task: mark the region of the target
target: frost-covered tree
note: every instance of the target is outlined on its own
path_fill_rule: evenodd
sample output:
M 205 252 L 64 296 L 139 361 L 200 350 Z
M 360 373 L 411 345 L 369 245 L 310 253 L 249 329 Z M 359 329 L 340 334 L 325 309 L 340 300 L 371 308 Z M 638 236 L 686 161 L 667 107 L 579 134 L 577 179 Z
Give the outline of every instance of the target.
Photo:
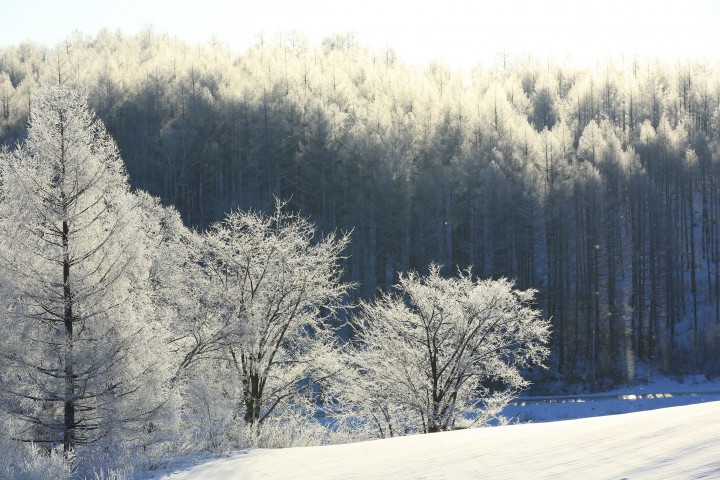
M 97 441 L 125 441 L 133 438 L 160 402 L 165 372 L 158 356 L 165 333 L 155 316 L 150 284 L 154 247 L 153 226 L 146 211 L 147 198 L 130 193 L 125 168 L 117 147 L 101 123 L 87 107 L 83 94 L 67 86 L 45 86 L 33 99 L 27 139 L 13 151 L 3 150 L 0 161 L 0 260 L 2 299 L 0 322 L 3 334 L 0 344 L 0 407 L 20 421 L 20 428 L 11 434 L 17 438 L 43 444 L 62 444 L 66 452 Z
M 188 323 L 176 343 L 184 346 L 185 354 L 181 367 L 197 366 L 201 371 L 210 361 L 215 368 L 227 368 L 227 390 L 237 386 L 241 396 L 236 403 L 238 412 L 242 412 L 245 424 L 256 428 L 268 418 L 281 412 L 286 414 L 301 413 L 300 405 L 311 406 L 306 401 L 314 377 L 327 371 L 325 364 L 331 353 L 335 337 L 327 321 L 346 296 L 348 285 L 341 282 L 340 256 L 348 241 L 348 236 L 329 235 L 317 240 L 315 227 L 302 217 L 283 211 L 283 205 L 278 203 L 275 212 L 268 216 L 257 213 L 235 212 L 228 215 L 224 221 L 213 225 L 205 235 L 201 254 L 197 259 L 203 270 L 203 277 L 196 282 L 198 299 Z
M 468 270 L 453 278 L 442 278 L 439 266 L 432 264 L 426 277 L 413 272 L 401 277 L 395 293 L 384 293 L 375 301 L 363 304 L 362 313 L 356 321 L 358 346 L 344 355 L 348 372 L 333 379 L 328 386 L 328 396 L 339 409 L 355 419 L 373 424 L 381 436 L 401 435 L 412 432 L 436 432 L 482 424 L 497 415 L 502 407 L 520 390 L 528 386 L 520 371 L 533 364 L 541 364 L 548 355 L 549 324 L 532 305 L 534 290 L 518 291 L 508 280 L 476 280 Z

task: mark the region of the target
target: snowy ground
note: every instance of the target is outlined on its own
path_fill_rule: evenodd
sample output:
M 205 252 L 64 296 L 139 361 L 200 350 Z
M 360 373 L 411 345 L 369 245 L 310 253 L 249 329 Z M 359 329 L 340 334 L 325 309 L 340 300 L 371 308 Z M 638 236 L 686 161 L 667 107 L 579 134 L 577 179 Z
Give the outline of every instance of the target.
M 550 397 L 520 397 L 503 411 L 504 416 L 524 422 L 545 422 L 634 412 L 720 400 L 720 381 L 707 381 L 703 375 L 685 377 L 681 383 L 667 378 L 661 377 L 647 384 L 629 386 L 598 394 Z
M 627 388 L 594 396 L 549 398 L 538 404 L 536 398 L 526 398 L 506 410 L 505 415 L 515 415 L 535 423 L 414 436 L 341 445 L 275 450 L 256 450 L 202 464 L 191 469 L 165 475 L 167 480 L 204 479 L 210 480 L 255 479 L 439 479 L 570 478 L 597 479 L 720 478 L 720 383 L 706 382 L 699 378 L 691 378 L 680 384 L 666 380 Z M 564 421 L 552 421 L 570 417 L 577 419 Z M 634 413 L 604 416 L 627 411 Z

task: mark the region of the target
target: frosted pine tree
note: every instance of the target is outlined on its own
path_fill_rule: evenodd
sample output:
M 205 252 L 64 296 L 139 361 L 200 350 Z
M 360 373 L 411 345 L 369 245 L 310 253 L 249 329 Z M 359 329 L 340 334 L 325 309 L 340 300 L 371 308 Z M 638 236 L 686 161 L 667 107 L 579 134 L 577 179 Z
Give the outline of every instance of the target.
M 15 438 L 48 445 L 61 444 L 66 452 L 97 441 L 126 440 L 158 404 L 154 400 L 162 390 L 163 368 L 154 360 L 162 330 L 154 320 L 149 284 L 152 256 L 150 239 L 152 232 L 140 198 L 130 192 L 125 168 L 117 148 L 100 121 L 88 110 L 83 95 L 70 87 L 44 87 L 33 99 L 27 139 L 12 151 L 3 150 L 0 161 L 0 280 L 2 295 L 0 354 L 2 363 L 0 407 L 18 420 Z

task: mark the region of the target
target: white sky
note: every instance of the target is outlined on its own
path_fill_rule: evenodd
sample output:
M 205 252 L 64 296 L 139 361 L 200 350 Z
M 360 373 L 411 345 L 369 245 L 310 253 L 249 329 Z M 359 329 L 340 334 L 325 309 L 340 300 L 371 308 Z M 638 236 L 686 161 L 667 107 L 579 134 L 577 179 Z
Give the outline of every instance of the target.
M 432 2 L 421 0 L 361 0 L 350 2 L 339 0 L 57 0 L 0 0 L 0 46 L 19 43 L 28 39 L 52 47 L 76 29 L 91 36 L 104 27 L 131 35 L 151 25 L 158 32 L 165 32 L 192 42 L 207 42 L 214 38 L 227 43 L 239 53 L 254 42 L 260 32 L 271 38 L 281 31 L 295 30 L 304 33 L 313 45 L 332 33 L 354 32 L 361 43 L 380 49 L 390 46 L 406 61 L 424 63 L 438 59 L 456 67 L 469 67 L 480 61 L 491 62 L 499 51 L 592 61 L 626 53 L 660 58 L 691 57 L 714 61 L 720 58 L 720 0 L 598 0 L 591 2 L 579 0 L 443 0 Z

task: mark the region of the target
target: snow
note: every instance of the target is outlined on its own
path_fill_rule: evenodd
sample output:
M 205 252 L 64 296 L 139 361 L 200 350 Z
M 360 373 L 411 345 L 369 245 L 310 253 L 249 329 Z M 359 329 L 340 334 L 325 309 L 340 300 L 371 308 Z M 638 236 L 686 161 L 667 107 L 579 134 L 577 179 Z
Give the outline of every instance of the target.
M 168 480 L 297 479 L 427 479 L 602 478 L 650 479 L 655 478 L 720 478 L 720 400 L 632 413 L 543 423 L 531 423 L 412 436 L 332 446 L 293 448 L 278 450 L 255 450 L 208 462 L 185 471 L 168 474 L 163 478 Z M 623 400 L 599 400 L 583 404 L 619 403 Z M 669 385 L 655 385 L 662 391 Z M 705 398 L 701 397 L 692 397 L 696 402 Z
M 548 397 L 532 396 L 523 396 L 517 399 L 502 411 L 505 417 L 523 422 L 545 422 L 634 412 L 713 401 L 720 401 L 720 381 L 708 381 L 703 375 L 680 377 L 680 381 L 660 376 L 653 377 L 647 384 L 632 385 L 597 394 Z

